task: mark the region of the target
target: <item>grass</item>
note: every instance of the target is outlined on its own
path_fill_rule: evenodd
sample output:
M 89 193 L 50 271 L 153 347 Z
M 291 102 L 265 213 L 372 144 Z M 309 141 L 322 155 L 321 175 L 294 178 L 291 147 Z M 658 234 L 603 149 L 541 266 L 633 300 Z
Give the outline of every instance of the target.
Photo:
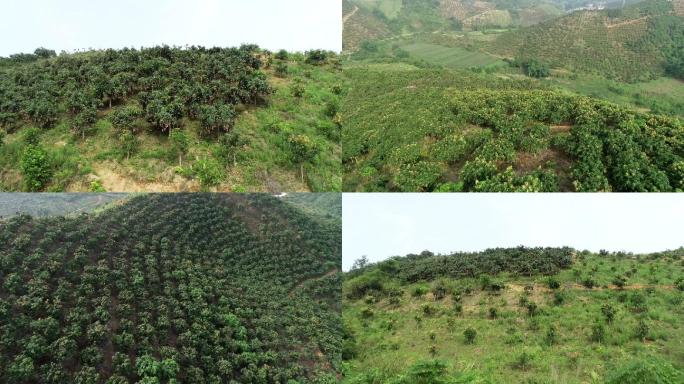
M 432 63 L 449 68 L 463 68 L 505 65 L 503 61 L 491 55 L 475 51 L 471 51 L 458 47 L 447 47 L 434 44 L 424 43 L 415 43 L 401 46 L 402 48 L 418 58 L 426 61 Z
M 402 8 L 402 0 L 357 0 L 354 2 L 368 9 L 373 10 L 378 9 L 387 19 L 392 19 L 396 18 L 399 14 Z
M 551 77 L 552 81 L 561 87 L 583 95 L 601 98 L 619 104 L 642 110 L 654 110 L 658 112 L 684 117 L 684 83 L 680 80 L 664 77 L 645 82 L 631 83 L 626 83 L 608 79 L 595 75 L 576 73 L 570 78 L 567 74 Z
M 344 298 L 343 317 L 345 326 L 354 337 L 355 356 L 347 361 L 346 383 L 366 383 L 364 375 L 375 370 L 385 377 L 394 377 L 416 362 L 433 359 L 448 361 L 450 374 L 473 370 L 493 383 L 517 382 L 572 383 L 597 382 L 615 367 L 630 359 L 652 356 L 668 361 L 680 369 L 684 369 L 684 328 L 681 324 L 684 294 L 671 286 L 675 280 L 684 276 L 682 259 L 659 258 L 655 259 L 589 255 L 577 261 L 572 269 L 565 270 L 554 277 L 561 285 L 563 303 L 554 303 L 554 291 L 548 289 L 546 276 L 514 277 L 503 274 L 493 277 L 507 286 L 498 294 L 480 290 L 478 279 L 445 280 L 450 290 L 470 287 L 472 292 L 461 297 L 462 314 L 454 311 L 455 303 L 451 296 L 439 300 L 431 293 L 415 296 L 411 294 L 418 286 L 430 287 L 436 282 L 424 282 L 406 285 L 389 277 L 385 283 L 403 291 L 399 304 L 390 304 L 387 297 L 372 296 L 356 301 Z M 614 289 L 611 282 L 614 276 L 632 270 L 636 271 L 628 280 L 625 290 Z M 591 342 L 592 325 L 597 322 L 604 324 L 606 335 L 604 342 Z M 634 337 L 634 330 L 642 319 L 649 325 L 646 341 Z M 647 309 L 643 312 L 634 311 L 631 302 L 633 294 L 644 296 Z M 521 296 L 538 305 L 538 315 L 529 316 L 528 310 L 519 303 Z M 610 305 L 617 311 L 613 323 L 607 323 L 601 309 L 605 305 Z M 465 344 L 463 332 L 468 327 L 475 328 L 477 335 L 474 344 Z M 587 289 L 577 283 L 587 277 L 595 278 L 598 288 Z M 555 330 L 555 342 L 549 343 L 548 330 L 552 325 Z M 496 308 L 496 318 L 490 317 L 490 308 Z M 434 311 L 430 316 L 425 313 L 426 306 Z M 526 285 L 533 288 L 525 294 Z M 654 285 L 649 288 L 640 285 Z

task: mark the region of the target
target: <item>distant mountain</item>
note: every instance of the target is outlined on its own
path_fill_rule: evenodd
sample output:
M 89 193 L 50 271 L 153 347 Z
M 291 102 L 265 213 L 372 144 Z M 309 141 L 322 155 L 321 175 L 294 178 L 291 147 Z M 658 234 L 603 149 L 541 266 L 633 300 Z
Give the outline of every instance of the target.
M 25 214 L 42 217 L 49 216 L 60 216 L 77 213 L 86 213 L 111 203 L 125 198 L 130 195 L 123 193 L 0 193 L 0 217 L 9 217 L 18 214 Z

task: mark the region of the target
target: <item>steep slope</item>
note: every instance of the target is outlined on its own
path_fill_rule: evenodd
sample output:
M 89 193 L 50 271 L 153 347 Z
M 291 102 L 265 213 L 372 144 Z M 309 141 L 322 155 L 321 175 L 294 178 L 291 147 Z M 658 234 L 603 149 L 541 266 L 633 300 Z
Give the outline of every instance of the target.
M 343 315 L 345 330 L 343 357 L 348 366 L 344 382 L 358 384 L 385 383 L 567 383 L 678 383 L 684 381 L 684 350 L 679 342 L 684 336 L 680 318 L 684 315 L 684 248 L 655 254 L 636 255 L 627 253 L 576 251 L 569 248 L 518 248 L 492 249 L 477 253 L 458 253 L 451 255 L 435 255 L 429 252 L 392 259 L 345 273 L 343 286 Z
M 160 194 L 134 197 L 128 203 L 94 214 L 70 218 L 33 219 L 23 215 L 0 223 L 0 328 L 6 336 L 0 343 L 0 381 L 5 382 L 153 382 L 280 382 L 330 382 L 339 368 L 340 316 L 339 308 L 340 224 L 317 221 L 269 195 Z

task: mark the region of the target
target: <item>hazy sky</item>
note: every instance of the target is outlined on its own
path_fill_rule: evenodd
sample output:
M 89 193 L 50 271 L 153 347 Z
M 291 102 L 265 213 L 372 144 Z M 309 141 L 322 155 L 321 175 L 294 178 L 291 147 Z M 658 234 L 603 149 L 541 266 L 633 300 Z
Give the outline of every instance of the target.
M 270 50 L 283 49 L 302 51 L 312 49 L 341 50 L 341 0 L 126 0 L 112 1 L 90 0 L 3 0 L 0 6 L 0 56 L 21 52 L 32 52 L 36 47 L 43 46 L 57 51 L 90 48 L 113 48 L 149 46 L 160 44 L 176 45 L 233 46 L 245 43 L 255 43 Z
M 403 255 L 428 250 L 438 253 L 457 251 L 475 251 L 498 246 L 568 246 L 596 251 L 601 249 L 646 252 L 676 248 L 684 245 L 684 194 L 578 194 L 408 194 L 404 193 L 380 194 L 346 193 L 343 197 L 343 267 L 347 271 L 355 260 L 366 254 L 370 261 L 379 261 L 395 255 Z

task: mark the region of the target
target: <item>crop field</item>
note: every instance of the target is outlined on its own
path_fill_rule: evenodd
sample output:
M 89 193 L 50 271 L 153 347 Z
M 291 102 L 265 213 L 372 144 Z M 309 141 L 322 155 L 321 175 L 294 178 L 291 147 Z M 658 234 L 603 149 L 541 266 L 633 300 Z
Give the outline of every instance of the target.
M 348 336 L 342 351 L 347 367 L 345 383 L 363 384 L 395 382 L 464 383 L 680 383 L 684 378 L 684 355 L 682 318 L 684 297 L 684 251 L 680 250 L 656 255 L 596 254 L 585 251 L 576 253 L 571 264 L 546 273 L 532 272 L 527 276 L 502 268 L 499 273 L 481 273 L 479 277 L 437 276 L 407 281 L 404 271 L 411 271 L 411 265 L 424 272 L 430 271 L 429 258 L 397 259 L 347 274 L 343 287 L 343 319 Z M 450 265 L 448 257 L 434 257 L 442 266 Z M 658 372 L 662 381 L 655 381 L 654 372 Z M 416 381 L 428 377 L 434 381 Z
M 644 113 L 598 99 L 547 88 L 548 84 L 529 79 L 505 79 L 495 75 L 453 70 L 376 70 L 371 66 L 351 68 L 345 72 L 354 86 L 342 104 L 344 191 L 674 191 L 684 189 L 684 160 L 677 143 L 683 139 L 682 121 L 675 117 Z
M 471 51 L 458 47 L 447 47 L 434 44 L 424 43 L 414 43 L 407 45 L 403 45 L 402 48 L 418 58 L 436 64 L 449 68 L 461 68 L 480 67 L 496 65 L 504 65 L 505 63 L 499 59 L 491 55 L 475 51 Z
M 77 215 L 34 218 L 26 214 L 0 220 L 0 324 L 4 336 L 0 341 L 0 383 L 311 383 L 334 383 L 339 372 L 341 335 L 340 306 L 340 220 L 332 211 L 324 221 L 314 207 L 337 206 L 341 196 L 306 196 L 293 205 L 267 194 L 242 194 L 177 193 L 136 195 L 100 210 Z M 75 196 L 70 200 L 86 208 L 91 205 L 90 198 Z
M 358 0 L 354 2 L 369 9 L 373 10 L 377 9 L 389 19 L 393 19 L 398 15 L 402 8 L 402 0 Z
M 0 61 L 0 191 L 99 191 L 130 192 L 147 191 L 170 192 L 207 190 L 224 191 L 337 191 L 341 183 L 339 152 L 340 130 L 334 119 L 343 89 L 336 54 L 311 50 L 309 54 L 265 51 L 253 46 L 213 49 L 198 47 L 186 50 L 164 46 L 139 50 L 108 50 L 59 55 L 49 51 L 45 56 L 29 55 L 25 62 L 7 58 Z

